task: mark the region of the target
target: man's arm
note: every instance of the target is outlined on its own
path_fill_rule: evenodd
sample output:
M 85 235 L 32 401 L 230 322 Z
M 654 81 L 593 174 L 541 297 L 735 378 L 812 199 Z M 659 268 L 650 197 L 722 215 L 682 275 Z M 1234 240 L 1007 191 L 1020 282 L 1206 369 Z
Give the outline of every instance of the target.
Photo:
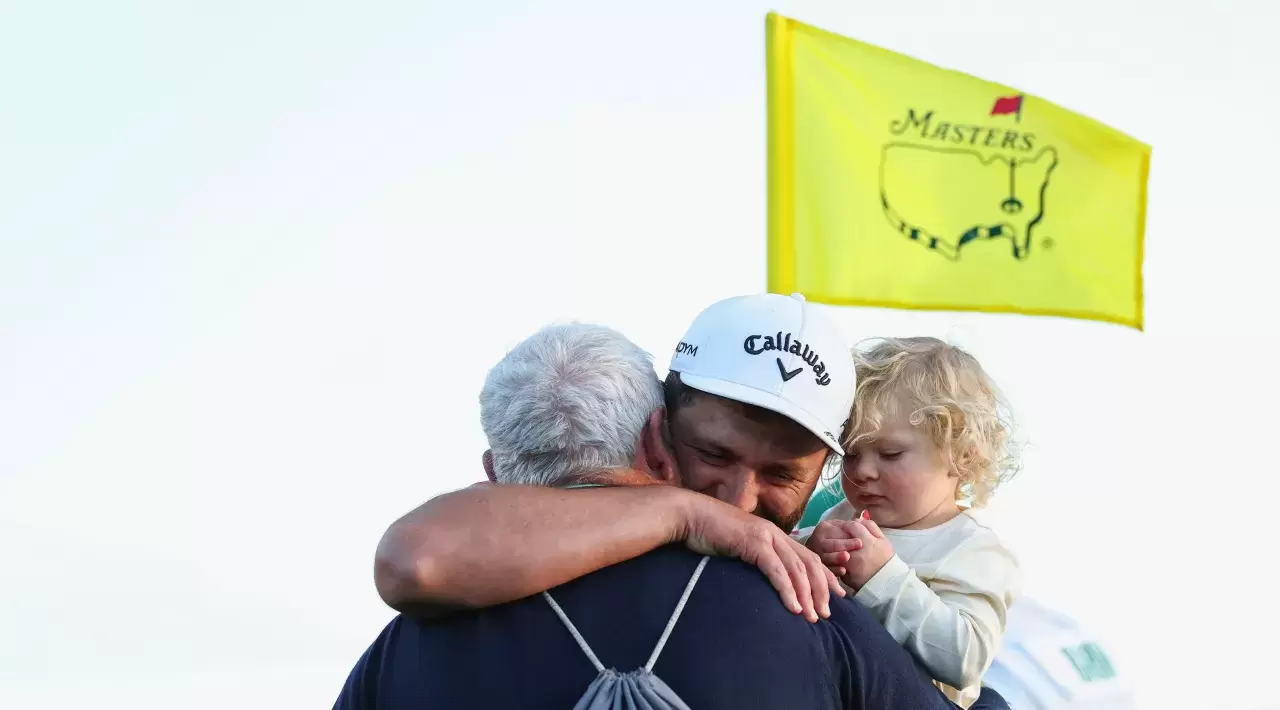
M 397 610 L 427 613 L 455 608 L 480 608 L 500 604 L 544 591 L 586 574 L 681 539 L 680 526 L 683 491 L 665 486 L 559 489 L 511 485 L 478 486 L 438 496 L 396 521 L 380 540 L 375 563 L 375 579 L 381 599 Z
M 476 486 L 437 497 L 396 521 L 382 537 L 375 560 L 375 579 L 380 597 L 395 609 L 420 616 L 435 616 L 457 608 L 483 608 L 530 596 L 678 540 L 701 552 L 734 556 L 757 566 L 766 574 L 788 608 L 813 620 L 829 614 L 829 593 L 845 594 L 834 577 L 816 556 L 771 523 L 709 497 L 667 485 L 605 487 L 570 490 L 510 485 Z

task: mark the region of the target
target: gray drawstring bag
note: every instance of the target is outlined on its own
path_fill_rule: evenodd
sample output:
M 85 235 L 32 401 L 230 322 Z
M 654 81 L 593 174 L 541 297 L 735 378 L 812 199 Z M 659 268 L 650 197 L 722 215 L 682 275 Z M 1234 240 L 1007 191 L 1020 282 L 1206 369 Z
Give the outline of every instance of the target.
M 688 583 L 658 642 L 644 667 L 625 673 L 604 666 L 555 600 L 546 591 L 542 594 L 599 673 L 574 707 L 574 710 L 690 710 L 684 701 L 664 682 L 651 672 L 689 598 L 709 558 L 703 557 Z

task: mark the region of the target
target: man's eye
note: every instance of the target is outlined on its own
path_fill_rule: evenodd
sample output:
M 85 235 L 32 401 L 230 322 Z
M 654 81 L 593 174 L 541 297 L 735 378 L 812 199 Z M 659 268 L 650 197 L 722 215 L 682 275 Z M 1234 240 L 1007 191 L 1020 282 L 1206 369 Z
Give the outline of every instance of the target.
M 728 463 L 728 457 L 719 453 L 702 449 L 696 449 L 700 456 L 709 463 L 718 464 Z
M 770 476 L 774 481 L 787 484 L 792 483 L 798 480 L 798 476 L 790 471 L 781 470 L 772 472 Z

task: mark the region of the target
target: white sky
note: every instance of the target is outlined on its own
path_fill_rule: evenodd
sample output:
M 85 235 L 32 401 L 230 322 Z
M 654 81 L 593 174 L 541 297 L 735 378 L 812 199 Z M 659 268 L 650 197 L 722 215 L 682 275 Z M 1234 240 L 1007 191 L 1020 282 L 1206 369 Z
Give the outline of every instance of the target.
M 1280 493 L 1274 452 L 1277 243 L 1273 170 L 1280 157 L 1276 4 L 1220 1 L 1184 11 L 1165 1 L 698 2 L 70 3 L 0 1 L 0 706 L 25 708 L 328 707 L 355 659 L 390 616 L 371 585 L 372 550 L 386 524 L 427 497 L 481 477 L 477 395 L 484 373 L 510 346 L 548 320 L 576 318 L 615 325 L 657 355 L 660 368 L 691 317 L 714 299 L 764 289 L 764 15 L 769 10 L 1019 88 L 1088 114 L 1154 145 L 1147 252 L 1147 333 L 1063 319 L 840 310 L 851 336 L 938 334 L 974 349 L 1009 393 L 1030 446 L 1022 474 L 998 495 L 991 514 L 1025 561 L 1028 594 L 1074 614 L 1111 640 L 1121 672 L 1138 687 L 1143 708 L 1247 709 L 1274 706 L 1276 537 L 1269 519 Z

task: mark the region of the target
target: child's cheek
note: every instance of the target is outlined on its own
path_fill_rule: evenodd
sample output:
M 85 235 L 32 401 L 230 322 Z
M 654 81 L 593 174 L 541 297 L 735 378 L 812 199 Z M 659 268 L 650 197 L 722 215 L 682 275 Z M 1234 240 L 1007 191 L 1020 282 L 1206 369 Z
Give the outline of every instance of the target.
M 881 487 L 883 492 L 890 504 L 899 509 L 905 503 L 909 503 L 911 498 L 910 486 L 909 482 L 903 481 L 901 476 L 887 476 L 882 479 Z

